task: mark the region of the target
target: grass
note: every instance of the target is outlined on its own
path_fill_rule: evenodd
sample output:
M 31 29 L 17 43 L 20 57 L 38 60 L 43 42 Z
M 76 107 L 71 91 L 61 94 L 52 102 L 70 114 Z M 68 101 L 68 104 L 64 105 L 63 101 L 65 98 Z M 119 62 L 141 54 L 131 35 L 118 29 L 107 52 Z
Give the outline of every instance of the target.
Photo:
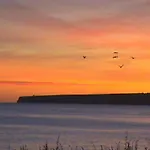
M 79 146 L 73 147 L 70 145 L 66 146 L 68 147 L 63 147 L 63 146 L 60 141 L 60 137 L 59 135 L 56 142 L 56 146 L 54 147 L 49 147 L 48 143 L 47 142 L 43 145 L 38 148 L 37 150 L 141 150 L 139 143 L 140 139 L 134 140 L 129 140 L 128 137 L 128 133 L 125 137 L 124 142 L 120 142 L 120 141 L 115 144 L 115 146 L 100 145 L 99 147 L 96 147 L 94 143 L 92 143 L 92 149 L 86 149 L 82 146 Z M 23 145 L 21 146 L 20 146 L 19 150 L 32 150 L 28 148 L 27 145 Z M 150 150 L 150 148 L 147 146 L 145 146 L 141 149 L 144 150 Z M 8 149 L 11 150 L 18 150 L 16 149 Z

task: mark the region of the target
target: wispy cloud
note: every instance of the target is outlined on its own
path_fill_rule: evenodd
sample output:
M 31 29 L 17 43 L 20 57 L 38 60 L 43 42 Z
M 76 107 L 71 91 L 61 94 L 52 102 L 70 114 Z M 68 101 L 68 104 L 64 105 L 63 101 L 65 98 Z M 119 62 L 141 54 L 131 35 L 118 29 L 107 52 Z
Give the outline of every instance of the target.
M 148 9 L 147 4 L 148 6 L 149 2 L 144 0 L 131 0 L 133 1 L 118 0 L 73 0 L 74 1 L 66 0 L 49 1 L 45 0 L 42 1 L 38 0 L 30 0 L 23 1 L 23 0 L 19 2 L 21 2 L 29 6 L 32 6 L 37 8 L 38 9 L 53 15 L 56 16 L 58 16 L 65 19 L 77 20 L 81 20 L 85 18 L 92 18 L 96 16 L 97 17 L 106 17 L 115 15 L 121 13 L 119 14 L 123 13 L 125 14 L 130 13 L 130 14 L 136 10 L 136 12 L 147 12 L 142 8 L 147 8 L 148 11 Z
M 37 28 L 37 27 L 41 29 L 53 29 L 51 28 L 60 29 L 65 29 L 72 28 L 73 26 L 73 25 L 65 21 L 60 18 L 57 18 L 52 16 L 48 16 L 48 15 L 43 13 L 36 9 L 37 8 L 27 6 L 22 4 L 15 1 L 14 1 L 10 3 L 2 3 L 0 7 L 0 13 L 1 19 L 10 21 L 14 23 L 18 23 L 18 25 L 29 26 Z
M 85 83 L 81 83 L 67 82 L 45 82 L 31 81 L 12 81 L 7 80 L 3 81 L 0 81 L 0 84 L 17 85 L 28 86 L 32 85 L 30 86 L 35 85 L 56 85 L 61 86 L 62 84 L 62 86 L 67 85 L 70 86 L 68 85 L 73 86 L 80 86 L 91 85 L 95 85 L 97 84 L 88 83 L 90 84 Z
M 80 60 L 81 62 L 82 58 L 82 53 L 76 52 L 60 53 L 60 51 L 57 55 L 57 53 L 53 53 L 38 51 L 40 52 L 36 51 L 38 52 L 27 51 L 25 52 L 26 51 L 12 50 L 1 50 L 0 53 L 0 61 L 19 61 L 17 62 L 23 61 L 21 62 L 28 61 L 33 61 L 31 62 L 40 61 L 38 60 L 45 62 L 49 61 L 50 62 L 56 62 L 60 61 L 58 62 L 65 61 L 74 61 L 78 62 Z

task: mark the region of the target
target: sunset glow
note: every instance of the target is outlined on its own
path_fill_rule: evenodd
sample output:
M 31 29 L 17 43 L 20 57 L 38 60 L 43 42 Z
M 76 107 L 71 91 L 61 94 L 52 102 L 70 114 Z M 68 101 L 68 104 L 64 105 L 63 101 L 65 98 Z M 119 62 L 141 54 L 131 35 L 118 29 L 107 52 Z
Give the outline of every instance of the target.
M 56 0 L 52 1 L 44 0 L 0 0 L 0 75 L 0 101 L 16 101 L 20 95 L 39 95 L 85 93 L 103 93 L 150 92 L 150 19 L 150 0 Z M 119 59 L 112 58 L 114 50 L 119 52 Z M 124 68 L 119 68 L 120 64 L 124 64 Z M 130 59 L 132 55 L 136 58 L 134 60 Z M 84 54 L 87 58 L 83 59 Z

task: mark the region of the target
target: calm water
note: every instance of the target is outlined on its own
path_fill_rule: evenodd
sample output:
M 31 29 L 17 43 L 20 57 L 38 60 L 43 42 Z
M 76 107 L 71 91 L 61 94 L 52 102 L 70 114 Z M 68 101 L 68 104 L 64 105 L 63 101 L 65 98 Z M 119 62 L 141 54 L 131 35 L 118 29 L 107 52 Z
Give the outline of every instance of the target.
M 144 139 L 150 137 L 150 106 L 120 106 L 98 105 L 61 105 L 47 104 L 49 105 L 41 104 L 0 104 L 0 150 L 8 149 L 8 146 L 16 148 L 23 144 L 27 144 L 31 148 L 36 148 L 47 141 L 53 146 L 56 142 L 58 135 L 60 135 L 60 140 L 63 145 L 67 147 L 69 144 L 75 146 L 83 146 L 86 148 L 90 148 L 93 142 L 97 146 L 103 144 L 112 145 L 121 140 L 123 141 L 125 136 L 126 131 L 128 130 L 129 138 L 133 139 L 138 138 L 142 141 L 149 143 Z

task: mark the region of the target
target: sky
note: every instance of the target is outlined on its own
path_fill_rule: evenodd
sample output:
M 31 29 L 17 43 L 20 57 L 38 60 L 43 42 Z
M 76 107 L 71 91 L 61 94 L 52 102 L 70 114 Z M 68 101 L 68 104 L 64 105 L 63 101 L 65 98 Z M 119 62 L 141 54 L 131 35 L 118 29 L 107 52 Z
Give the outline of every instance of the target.
M 68 94 L 99 93 L 117 93 L 150 92 L 150 33 L 150 0 L 41 0 L 0 0 L 0 86 L 0 102 L 16 102 L 19 96 L 32 95 Z M 119 59 L 112 59 L 114 51 L 118 51 Z M 124 63 L 123 69 L 118 67 Z M 84 54 L 87 59 L 82 59 Z M 135 59 L 131 59 L 133 55 Z

